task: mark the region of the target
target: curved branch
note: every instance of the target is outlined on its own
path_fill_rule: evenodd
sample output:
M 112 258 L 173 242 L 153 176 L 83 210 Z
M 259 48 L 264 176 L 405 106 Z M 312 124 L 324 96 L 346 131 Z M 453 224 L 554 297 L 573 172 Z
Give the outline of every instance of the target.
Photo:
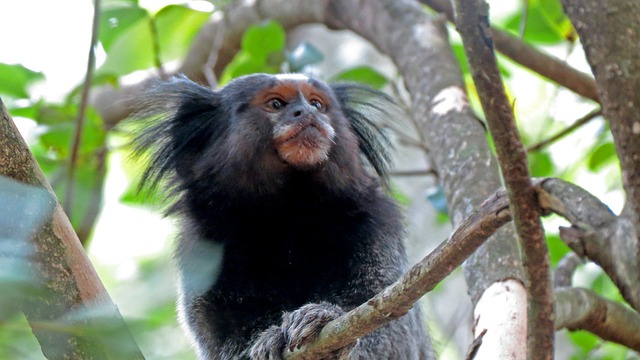
M 539 200 L 541 206 L 564 217 L 572 224 L 572 228 L 561 229 L 561 237 L 578 255 L 587 257 L 600 265 L 618 287 L 622 295 L 635 309 L 640 311 L 640 266 L 636 252 L 638 242 L 632 223 L 628 218 L 616 215 L 604 204 L 598 199 L 580 187 L 570 184 L 558 179 L 548 179 L 542 182 Z
M 630 210 L 630 218 L 635 230 L 635 236 L 640 239 L 640 142 L 638 138 L 640 134 L 640 113 L 637 108 L 640 103 L 640 29 L 640 2 L 634 1 L 604 0 L 600 1 L 561 0 L 565 10 L 575 27 L 581 39 L 587 59 L 595 76 L 604 114 L 609 121 L 622 171 L 622 180 Z M 637 243 L 633 252 L 640 259 L 640 247 Z M 640 280 L 640 273 L 636 276 Z
M 618 343 L 636 351 L 640 351 L 640 315 L 622 304 L 605 299 L 588 289 L 576 288 L 564 288 L 556 290 L 556 329 L 566 328 L 570 330 L 587 330 L 605 340 Z
M 526 154 L 516 126 L 513 110 L 505 92 L 495 56 L 489 28 L 488 4 L 481 0 L 454 0 L 454 4 L 457 28 L 462 38 L 472 74 L 491 134 L 493 138 L 505 184 L 509 195 L 510 205 L 520 242 L 526 277 L 526 286 L 529 297 L 527 350 L 528 358 L 552 359 L 554 334 L 553 327 L 553 296 L 550 278 L 550 260 L 540 218 L 540 210 L 531 181 Z

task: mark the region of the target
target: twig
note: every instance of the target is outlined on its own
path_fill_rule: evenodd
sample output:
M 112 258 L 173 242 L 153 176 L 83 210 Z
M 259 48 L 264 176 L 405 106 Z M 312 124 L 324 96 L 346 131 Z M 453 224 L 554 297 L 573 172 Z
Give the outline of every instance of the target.
M 202 69 L 202 72 L 207 81 L 209 87 L 213 89 L 217 88 L 218 84 L 218 80 L 214 72 L 214 68 L 218 60 L 218 56 L 219 52 L 224 40 L 226 32 L 226 14 L 220 12 L 216 14 L 222 16 L 221 23 L 216 32 L 214 38 L 208 58 Z
M 521 20 L 519 26 L 519 35 L 520 39 L 523 39 L 526 31 L 527 20 L 528 12 L 528 0 L 522 0 L 523 6 L 522 4 Z
M 76 125 L 73 138 L 67 176 L 68 180 L 65 193 L 64 202 L 64 209 L 67 215 L 71 218 L 71 213 L 73 208 L 75 181 L 75 172 L 77 164 L 84 125 L 86 118 L 86 113 L 89 101 L 89 94 L 93 78 L 95 63 L 95 50 L 97 45 L 99 30 L 100 4 L 100 0 L 94 0 L 94 14 L 92 28 L 92 33 L 85 80 L 82 90 L 80 102 L 76 119 Z
M 529 358 L 544 359 L 552 359 L 554 338 L 553 317 L 553 293 L 550 281 L 550 268 L 548 251 L 540 219 L 540 210 L 528 170 L 526 155 L 515 122 L 513 111 L 505 92 L 495 56 L 489 23 L 488 5 L 483 0 L 454 0 L 454 5 L 457 28 L 461 36 L 478 93 L 496 149 L 498 159 L 508 193 L 515 226 L 520 242 L 526 278 L 526 284 L 530 299 L 528 314 L 528 330 L 527 353 Z
M 536 144 L 530 146 L 525 150 L 528 152 L 532 152 L 537 151 L 557 141 L 577 129 L 586 124 L 593 119 L 601 115 L 603 110 L 599 108 L 594 110 L 577 120 L 573 124 L 559 132 L 549 138 L 542 141 Z
M 167 78 L 167 74 L 163 66 L 160 53 L 161 50 L 160 47 L 158 32 L 156 21 L 153 17 L 149 17 L 149 24 L 151 35 L 152 42 L 154 63 L 157 70 L 158 70 L 158 74 L 160 78 L 165 79 Z
M 424 169 L 422 170 L 414 170 L 394 171 L 390 171 L 389 174 L 391 176 L 401 176 L 405 177 L 412 176 L 423 176 L 438 175 L 432 170 L 428 169 Z

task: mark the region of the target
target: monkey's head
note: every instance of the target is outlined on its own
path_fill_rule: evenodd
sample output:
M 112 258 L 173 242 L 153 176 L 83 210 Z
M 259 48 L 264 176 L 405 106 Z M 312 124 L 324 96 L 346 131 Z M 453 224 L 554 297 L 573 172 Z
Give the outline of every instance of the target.
M 332 124 L 332 119 L 337 117 L 330 110 L 337 105 L 326 85 L 301 76 L 293 75 L 276 76 L 277 82 L 270 81 L 252 98 L 251 105 L 257 111 L 255 118 L 266 117 L 272 126 L 273 145 L 282 161 L 294 167 L 303 169 L 316 167 L 328 160 L 330 151 L 333 144 L 336 132 Z
M 388 142 L 376 124 L 388 116 L 394 105 L 387 95 L 360 85 L 348 84 L 329 85 L 301 74 L 284 74 L 278 75 L 256 74 L 238 78 L 216 92 L 201 86 L 183 77 L 176 77 L 167 82 L 155 84 L 146 99 L 142 115 L 160 117 L 158 121 L 146 129 L 138 139 L 139 149 L 152 148 L 151 166 L 142 180 L 155 184 L 168 174 L 175 174 L 173 185 L 177 190 L 212 189 L 223 191 L 245 191 L 262 193 L 276 191 L 296 174 L 312 177 L 332 188 L 346 186 L 351 182 L 371 178 L 363 169 L 363 158 L 372 166 L 379 176 L 384 176 L 388 160 L 386 149 Z

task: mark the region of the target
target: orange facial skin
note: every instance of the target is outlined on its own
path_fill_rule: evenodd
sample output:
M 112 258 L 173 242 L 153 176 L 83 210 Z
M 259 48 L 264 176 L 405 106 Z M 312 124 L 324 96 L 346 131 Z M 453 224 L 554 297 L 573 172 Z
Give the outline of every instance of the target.
M 323 90 L 316 87 L 305 78 L 286 78 L 278 81 L 275 85 L 258 92 L 251 103 L 263 111 L 268 119 L 273 125 L 273 144 L 279 156 L 285 163 L 298 168 L 313 168 L 319 166 L 328 159 L 335 135 L 335 131 L 327 114 L 331 102 Z

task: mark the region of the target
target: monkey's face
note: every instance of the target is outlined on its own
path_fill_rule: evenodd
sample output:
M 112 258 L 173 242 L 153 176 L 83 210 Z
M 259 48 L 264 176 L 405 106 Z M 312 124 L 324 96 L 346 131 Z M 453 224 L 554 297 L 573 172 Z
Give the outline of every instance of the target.
M 315 167 L 327 161 L 336 135 L 329 113 L 330 109 L 333 105 L 331 95 L 317 83 L 301 75 L 278 75 L 274 84 L 259 91 L 253 99 L 252 104 L 263 113 L 273 127 L 273 145 L 279 157 L 287 164 L 296 168 L 306 169 Z

